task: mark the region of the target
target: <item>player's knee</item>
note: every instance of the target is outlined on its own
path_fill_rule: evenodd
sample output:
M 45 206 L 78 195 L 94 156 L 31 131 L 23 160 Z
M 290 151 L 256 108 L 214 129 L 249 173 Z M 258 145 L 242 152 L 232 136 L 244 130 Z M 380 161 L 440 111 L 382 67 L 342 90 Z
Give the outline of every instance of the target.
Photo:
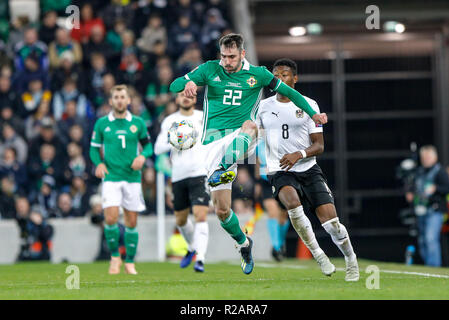
M 118 221 L 118 220 L 115 216 L 109 215 L 105 215 L 105 224 L 108 225 L 113 225 L 117 223 Z
M 217 207 L 215 211 L 217 216 L 219 219 L 219 220 L 223 221 L 228 217 L 230 212 L 230 208 L 228 207 L 224 207 L 225 206 L 221 207 Z
M 187 222 L 187 216 L 181 215 L 176 215 L 175 219 L 177 227 L 178 226 L 184 226 Z

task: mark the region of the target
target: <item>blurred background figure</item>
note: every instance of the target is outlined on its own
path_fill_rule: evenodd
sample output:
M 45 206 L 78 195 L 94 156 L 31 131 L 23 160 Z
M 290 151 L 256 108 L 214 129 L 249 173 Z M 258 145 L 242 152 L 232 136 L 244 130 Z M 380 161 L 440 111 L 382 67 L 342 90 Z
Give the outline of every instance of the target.
M 16 201 L 16 216 L 20 231 L 21 243 L 19 255 L 17 259 L 19 261 L 42 260 L 50 260 L 51 256 L 51 248 L 52 246 L 51 241 L 53 234 L 53 227 L 47 223 L 45 218 L 42 215 L 40 207 L 35 205 L 30 208 L 30 205 L 28 201 L 25 197 L 19 197 Z
M 441 266 L 442 262 L 441 254 L 440 237 L 441 230 L 443 223 L 443 214 L 447 212 L 447 208 L 446 195 L 449 194 L 449 177 L 444 167 L 438 161 L 438 156 L 436 148 L 431 145 L 424 145 L 419 152 L 421 165 L 416 172 L 414 185 L 412 190 L 406 193 L 406 198 L 409 203 L 413 203 L 417 219 L 419 252 L 425 264 L 434 267 Z

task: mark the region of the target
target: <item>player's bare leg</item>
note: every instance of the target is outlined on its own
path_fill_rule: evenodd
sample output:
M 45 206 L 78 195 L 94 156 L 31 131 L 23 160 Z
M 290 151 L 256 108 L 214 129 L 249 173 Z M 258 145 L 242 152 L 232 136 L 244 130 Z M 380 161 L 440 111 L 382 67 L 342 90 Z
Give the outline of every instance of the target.
M 136 228 L 137 226 L 137 219 L 138 213 L 124 209 L 124 213 L 125 231 L 124 239 L 126 251 L 126 255 L 124 269 L 125 267 L 125 273 L 130 274 L 136 275 L 137 273 L 134 262 L 134 258 L 136 254 L 138 242 L 138 233 Z
M 209 227 L 207 221 L 208 206 L 200 205 L 193 205 L 192 209 L 195 219 L 195 225 L 193 237 L 193 246 L 197 254 L 194 269 L 197 272 L 204 272 L 204 267 L 205 255 L 207 250 L 209 235 Z
M 356 256 L 353 249 L 348 233 L 344 225 L 339 222 L 337 215 L 335 206 L 331 203 L 317 207 L 316 212 L 317 216 L 325 230 L 330 234 L 333 241 L 345 257 L 346 267 L 346 274 L 345 281 L 359 281 L 359 270 Z
M 295 188 L 291 186 L 283 186 L 279 192 L 279 199 L 283 205 L 287 208 L 289 217 L 294 228 L 306 246 L 310 251 L 317 262 L 320 266 L 322 273 L 328 276 L 332 275 L 336 270 L 335 266 L 330 261 L 328 257 L 320 247 L 317 241 L 310 221 L 305 214 L 297 192 Z
M 232 194 L 230 189 L 211 191 L 212 199 L 217 216 L 221 222 L 221 225 L 226 232 L 237 242 L 239 250 L 242 256 L 241 265 L 242 270 L 245 274 L 249 274 L 252 272 L 254 265 L 251 252 L 253 243 L 252 239 L 251 239 L 244 234 L 240 227 L 239 221 L 236 215 L 231 208 L 232 199 L 231 194 Z
M 109 270 L 109 274 L 119 274 L 122 262 L 119 251 L 119 244 L 120 230 L 118 225 L 119 211 L 119 207 L 113 206 L 104 209 L 105 221 L 104 233 L 108 247 L 111 253 L 111 257 Z

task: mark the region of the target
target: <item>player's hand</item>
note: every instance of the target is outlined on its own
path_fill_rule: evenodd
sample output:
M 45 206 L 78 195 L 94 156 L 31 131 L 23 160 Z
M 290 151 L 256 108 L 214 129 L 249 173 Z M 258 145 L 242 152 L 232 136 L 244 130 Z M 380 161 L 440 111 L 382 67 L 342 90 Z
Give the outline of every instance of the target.
M 186 97 L 191 98 L 195 97 L 197 94 L 197 86 L 193 81 L 189 81 L 185 86 L 184 93 Z
M 290 170 L 296 162 L 302 158 L 302 154 L 299 152 L 293 152 L 295 153 L 286 154 L 282 157 L 280 161 L 280 166 L 282 170 L 286 169 L 286 171 Z
M 106 177 L 104 176 L 109 173 L 105 164 L 104 163 L 100 163 L 96 168 L 95 172 L 95 176 L 98 178 L 102 179 Z
M 322 125 L 327 123 L 328 121 L 328 119 L 326 113 L 322 113 L 320 114 L 315 114 L 312 118 L 312 119 L 316 124 L 320 124 Z
M 134 159 L 132 164 L 131 167 L 133 170 L 137 171 L 141 170 L 144 164 L 146 159 L 143 155 L 139 155 Z

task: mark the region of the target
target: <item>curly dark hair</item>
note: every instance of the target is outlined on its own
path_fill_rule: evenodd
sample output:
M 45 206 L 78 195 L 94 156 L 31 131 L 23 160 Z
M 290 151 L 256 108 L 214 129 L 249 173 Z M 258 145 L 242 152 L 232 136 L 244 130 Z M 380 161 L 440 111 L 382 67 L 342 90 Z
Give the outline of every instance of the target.
M 293 76 L 297 75 L 297 65 L 293 60 L 286 58 L 281 58 L 283 59 L 279 59 L 274 62 L 273 69 L 277 67 L 278 66 L 285 66 L 290 68 L 293 74 Z

